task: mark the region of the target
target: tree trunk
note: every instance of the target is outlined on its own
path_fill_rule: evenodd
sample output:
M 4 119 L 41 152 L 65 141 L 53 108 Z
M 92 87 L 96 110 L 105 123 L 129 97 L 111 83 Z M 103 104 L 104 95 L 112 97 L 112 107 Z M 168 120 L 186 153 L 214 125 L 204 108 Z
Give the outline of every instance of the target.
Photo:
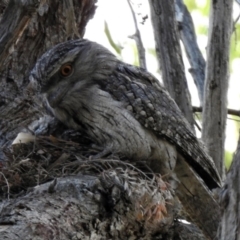
M 203 109 L 203 121 L 202 138 L 208 150 L 210 156 L 212 157 L 219 172 L 220 176 L 225 177 L 224 156 L 225 132 L 227 112 L 227 96 L 229 72 L 229 62 L 230 42 L 232 30 L 232 18 L 233 0 L 213 1 L 211 3 L 211 9 L 209 33 L 208 32 L 209 37 L 207 51 L 206 80 L 205 78 L 205 93 Z
M 174 0 L 149 0 L 150 7 L 151 13 L 152 24 L 154 29 L 154 33 L 156 48 L 157 55 L 161 71 L 163 81 L 166 88 L 169 92 L 171 96 L 176 102 L 186 118 L 192 127 L 193 128 L 194 121 L 193 117 L 192 110 L 190 95 L 187 84 L 184 67 L 179 40 L 179 35 L 177 29 L 177 25 L 175 15 Z
M 231 167 L 227 176 L 226 181 L 222 190 L 220 194 L 220 198 L 223 212 L 222 213 L 222 217 L 220 225 L 218 232 L 218 240 L 235 239 L 240 239 L 239 222 L 240 211 L 238 207 L 240 200 L 240 176 L 239 172 L 240 168 L 240 138 L 238 144 L 238 145 Z

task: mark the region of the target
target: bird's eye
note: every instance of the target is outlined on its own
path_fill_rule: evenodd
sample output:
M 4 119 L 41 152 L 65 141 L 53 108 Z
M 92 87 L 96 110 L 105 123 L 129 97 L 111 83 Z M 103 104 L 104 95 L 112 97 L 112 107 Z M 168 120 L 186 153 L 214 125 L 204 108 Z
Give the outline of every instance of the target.
M 67 63 L 63 65 L 62 65 L 60 69 L 60 73 L 63 77 L 67 77 L 68 76 L 72 73 L 73 69 L 73 65 L 72 67 L 71 63 Z

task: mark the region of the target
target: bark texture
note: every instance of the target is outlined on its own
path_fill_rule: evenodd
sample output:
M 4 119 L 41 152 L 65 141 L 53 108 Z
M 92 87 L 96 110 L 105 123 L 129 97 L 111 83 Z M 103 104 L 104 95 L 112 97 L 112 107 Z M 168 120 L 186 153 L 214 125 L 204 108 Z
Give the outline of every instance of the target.
M 158 59 L 161 71 L 162 78 L 165 86 L 174 100 L 175 100 L 181 110 L 189 122 L 192 127 L 194 122 L 193 117 L 190 96 L 185 75 L 184 66 L 180 47 L 178 31 L 177 30 L 177 24 L 175 18 L 174 0 L 164 1 L 166 0 L 149 0 L 151 14 L 152 24 L 153 24 L 156 49 Z
M 86 1 L 76 0 L 69 0 L 59 1 L 55 0 L 47 1 L 20 1 L 10 0 L 9 4 L 5 7 L 1 8 L 3 14 L 0 24 L 0 29 L 3 36 L 0 41 L 1 58 L 0 63 L 1 74 L 0 79 L 0 100 L 0 146 L 8 145 L 16 136 L 20 129 L 26 126 L 35 119 L 42 115 L 41 111 L 42 109 L 38 100 L 33 97 L 28 97 L 27 86 L 29 82 L 28 77 L 29 72 L 33 67 L 38 57 L 49 48 L 60 42 L 81 37 L 84 33 L 86 24 L 93 15 L 96 7 L 95 0 Z
M 95 240 L 99 239 L 151 239 L 153 235 L 158 233 L 158 235 L 163 237 L 166 233 L 160 233 L 163 228 L 167 224 L 154 222 L 154 219 L 142 215 L 141 203 L 137 206 L 136 204 L 139 199 L 131 198 L 138 192 L 136 186 L 132 186 L 135 192 L 129 192 L 124 189 L 118 184 L 111 184 L 111 177 L 121 177 L 116 172 L 112 171 L 109 175 L 105 171 L 104 176 L 80 175 L 72 177 L 60 178 L 53 181 L 36 187 L 27 194 L 16 200 L 12 200 L 2 203 L 3 209 L 0 220 L 1 239 L 10 240 L 29 239 L 52 239 L 56 240 L 79 239 L 91 239 Z
M 239 202 L 240 204 L 240 194 L 239 196 L 240 188 L 240 171 L 239 173 L 240 167 L 240 141 L 239 139 L 237 150 L 234 157 L 231 167 L 227 176 L 225 184 L 223 188 L 220 193 L 220 197 L 222 210 L 222 217 L 219 229 L 218 230 L 218 239 L 221 240 L 232 239 L 230 240 L 240 239 L 240 227 L 239 223 L 240 209 Z
M 232 18 L 233 0 L 213 1 L 211 3 L 211 10 L 208 45 L 207 50 L 207 60 L 205 86 L 205 95 L 203 109 L 203 121 L 202 138 L 206 146 L 211 157 L 212 157 L 221 176 L 225 176 L 224 169 L 224 153 L 225 131 L 227 112 L 227 94 L 229 74 L 229 63 L 230 41 L 232 29 Z
M 194 222 L 202 230 L 205 235 L 207 239 L 211 240 L 216 238 L 220 217 L 220 207 L 217 201 L 213 196 L 213 194 L 206 186 L 199 184 L 202 180 L 197 176 L 192 169 L 187 166 L 186 162 L 182 159 L 178 159 L 175 169 L 179 173 L 178 178 L 181 180 L 177 189 L 177 195 L 182 203 L 188 203 L 182 205 L 186 211 L 191 219 L 191 222 Z M 190 176 L 196 176 L 191 178 Z
M 143 184 L 135 183 L 139 186 L 132 185 L 128 190 L 117 180 L 122 180 L 120 175 L 116 172 L 109 173 L 105 172 L 104 176 L 82 175 L 56 179 L 53 181 L 36 187 L 27 194 L 18 199 L 2 202 L 3 210 L 1 213 L 0 220 L 1 239 L 10 240 L 15 240 L 24 239 L 29 240 L 34 239 L 38 240 L 45 239 L 59 240 L 74 239 L 88 240 L 113 239 L 137 239 L 148 240 L 163 239 L 167 240 L 180 239 L 205 240 L 204 236 L 193 226 L 176 221 L 172 224 L 159 221 L 161 209 L 156 210 L 152 209 L 143 209 L 147 195 L 142 194 L 142 199 L 139 194 L 137 200 L 135 194 L 143 193 Z M 116 179 L 116 183 L 111 182 L 112 177 Z M 131 187 L 133 192 L 128 191 Z

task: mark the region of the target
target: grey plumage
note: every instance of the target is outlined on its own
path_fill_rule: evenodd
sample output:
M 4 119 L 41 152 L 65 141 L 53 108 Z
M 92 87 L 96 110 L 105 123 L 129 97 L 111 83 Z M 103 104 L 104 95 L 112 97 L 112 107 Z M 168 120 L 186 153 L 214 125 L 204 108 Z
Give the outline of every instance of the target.
M 150 165 L 154 170 L 163 174 L 172 173 L 176 165 L 176 173 L 180 181 L 188 176 L 187 186 L 193 194 L 198 194 L 196 187 L 191 184 L 191 177 L 195 179 L 206 192 L 210 189 L 220 186 L 221 181 L 213 162 L 193 133 L 188 123 L 175 103 L 164 88 L 160 84 L 158 80 L 145 70 L 124 63 L 119 60 L 110 52 L 99 44 L 85 40 L 73 40 L 58 45 L 46 52 L 37 62 L 31 73 L 30 80 L 36 84 L 48 107 L 57 118 L 71 128 L 86 131 L 97 143 L 110 151 L 119 153 L 131 158 L 148 160 Z M 67 75 L 61 74 L 61 69 L 64 64 L 69 67 L 66 71 Z M 214 201 L 210 196 L 210 201 Z M 198 175 L 194 174 L 194 170 Z

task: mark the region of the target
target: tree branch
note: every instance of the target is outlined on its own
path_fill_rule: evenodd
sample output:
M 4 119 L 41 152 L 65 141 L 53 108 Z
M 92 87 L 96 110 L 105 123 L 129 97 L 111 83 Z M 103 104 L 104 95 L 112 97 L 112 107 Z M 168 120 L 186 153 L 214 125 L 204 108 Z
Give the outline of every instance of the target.
M 132 14 L 135 27 L 136 31 L 134 35 L 131 36 L 131 38 L 133 38 L 135 40 L 138 51 L 139 59 L 139 63 L 140 67 L 147 69 L 146 68 L 146 62 L 145 53 L 145 49 L 143 45 L 140 32 L 138 26 L 135 14 L 132 6 L 130 2 L 130 0 L 127 0 L 128 4 Z
M 211 157 L 212 157 L 221 176 L 225 176 L 225 169 L 223 161 L 224 156 L 225 131 L 227 112 L 227 95 L 229 72 L 229 62 L 230 42 L 232 30 L 232 18 L 233 0 L 216 1 L 212 0 L 211 3 L 211 10 L 208 45 L 207 50 L 207 60 L 205 86 L 205 97 L 203 107 L 203 115 L 202 113 L 203 120 L 202 139 L 206 146 Z
M 168 90 L 173 99 L 174 99 L 192 127 L 194 123 L 192 111 L 191 104 L 190 96 L 185 75 L 184 68 L 180 46 L 174 7 L 174 0 L 149 0 L 150 7 L 151 13 L 151 17 L 154 30 L 155 41 L 157 54 L 160 65 L 162 76 L 163 81 L 165 86 Z
M 227 109 L 227 114 L 236 116 L 240 117 L 240 110 L 231 109 Z M 191 108 L 193 108 L 193 112 L 202 112 L 202 107 L 198 107 L 194 106 Z
M 201 52 L 198 46 L 195 32 L 194 27 L 194 26 L 191 15 L 182 0 L 176 0 L 175 4 L 177 12 L 177 20 L 179 24 L 180 37 L 183 43 L 191 68 L 189 71 L 191 74 L 196 85 L 198 92 L 199 98 L 202 105 L 203 99 L 204 90 L 205 68 L 206 64 Z

